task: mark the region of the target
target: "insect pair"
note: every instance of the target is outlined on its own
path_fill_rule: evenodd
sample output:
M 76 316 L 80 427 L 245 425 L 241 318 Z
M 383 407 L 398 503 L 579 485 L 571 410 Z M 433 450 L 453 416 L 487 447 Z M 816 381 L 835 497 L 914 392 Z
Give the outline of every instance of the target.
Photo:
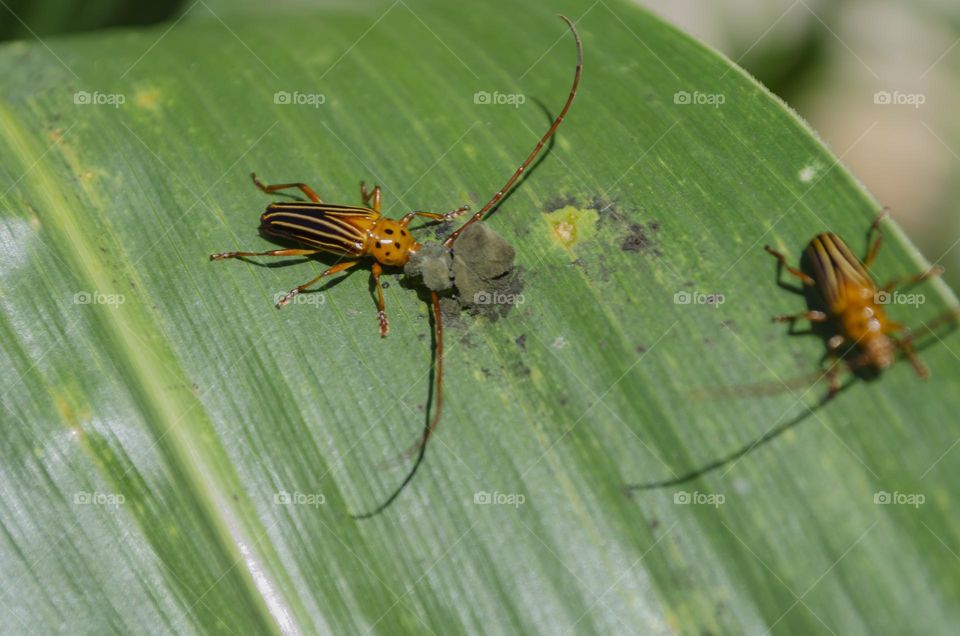
M 840 389 L 837 379 L 838 360 L 845 359 L 853 372 L 876 376 L 893 364 L 898 352 L 907 357 L 922 378 L 928 374 L 915 352 L 913 334 L 903 325 L 887 318 L 881 298 L 900 285 L 919 282 L 939 273 L 937 269 L 877 286 L 869 271 L 882 245 L 881 216 L 870 227 L 867 255 L 860 261 L 841 238 L 829 232 L 815 236 L 806 249 L 799 269 L 789 265 L 784 255 L 769 247 L 765 248 L 778 259 L 778 275 L 783 268 L 800 281 L 813 302 L 807 312 L 774 317 L 778 321 L 794 324 L 800 319 L 807 319 L 825 335 L 831 364 L 827 372 L 830 398 Z M 421 247 L 408 229 L 412 219 L 420 217 L 435 221 L 449 221 L 468 211 L 468 205 L 446 213 L 414 211 L 397 220 L 384 217 L 381 211 L 381 191 L 378 185 L 369 193 L 362 182 L 360 189 L 362 206 L 327 204 L 305 183 L 265 185 L 253 176 L 254 183 L 265 193 L 298 188 L 310 201 L 271 203 L 261 217 L 260 230 L 267 235 L 304 246 L 260 252 L 228 252 L 210 255 L 212 260 L 254 256 L 310 256 L 327 252 L 346 258 L 284 295 L 277 304 L 279 308 L 323 279 L 355 267 L 365 259 L 372 260 L 371 275 L 376 291 L 380 335 L 385 337 L 389 329 L 381 285 L 382 268 L 403 266 Z M 572 32 L 577 46 L 577 62 L 570 93 L 559 114 L 520 167 L 480 210 L 441 243 L 451 251 L 462 232 L 490 212 L 526 171 L 561 124 L 575 97 L 582 71 L 582 43 L 573 22 L 560 15 Z M 442 319 L 437 292 L 431 291 L 436 353 L 434 408 L 423 433 L 404 455 L 419 454 L 400 486 L 377 509 L 354 517 L 363 518 L 378 514 L 393 502 L 412 479 L 424 456 L 428 440 L 438 425 L 442 410 L 443 346 Z M 786 429 L 774 431 L 739 451 L 679 478 L 627 487 L 631 490 L 665 487 L 691 480 L 727 464 Z
M 423 246 L 410 234 L 409 225 L 414 218 L 421 217 L 434 221 L 450 221 L 469 210 L 467 205 L 447 213 L 413 211 L 396 221 L 381 214 L 381 188 L 377 186 L 369 192 L 361 181 L 360 190 L 362 206 L 325 204 L 311 187 L 303 183 L 263 184 L 255 175 L 251 175 L 256 186 L 266 194 L 298 188 L 310 201 L 270 203 L 260 218 L 260 230 L 266 235 L 303 246 L 258 252 L 236 251 L 211 254 L 211 261 L 258 256 L 311 256 L 324 253 L 342 256 L 342 260 L 309 281 L 292 289 L 278 301 L 277 308 L 281 307 L 325 278 L 353 268 L 364 260 L 371 260 L 371 275 L 376 291 L 380 337 L 385 337 L 389 330 L 381 282 L 383 267 L 401 267 Z M 463 225 L 444 240 L 441 245 L 451 250 L 466 228 L 479 221 L 498 204 L 532 163 L 563 121 L 573 102 L 581 77 L 583 62 L 582 42 L 573 21 L 560 15 L 573 34 L 577 50 L 577 59 L 572 86 L 562 109 L 526 159 L 489 201 Z M 412 467 L 398 488 L 379 506 L 371 512 L 352 516 L 366 518 L 380 513 L 393 502 L 411 480 L 423 459 L 428 439 L 438 425 L 442 409 L 442 366 L 443 356 L 442 319 L 437 292 L 431 291 L 436 353 L 434 413 L 419 439 L 403 456 L 419 453 Z
M 841 360 L 845 361 L 854 374 L 868 379 L 877 377 L 896 362 L 898 352 L 910 361 L 919 377 L 928 378 L 928 370 L 916 354 L 913 330 L 887 316 L 886 305 L 897 288 L 918 283 L 941 274 L 942 268 L 937 266 L 918 274 L 895 279 L 878 286 L 870 272 L 882 244 L 883 236 L 880 224 L 887 214 L 886 209 L 876 217 L 867 234 L 867 252 L 861 261 L 838 235 L 828 232 L 819 234 L 810 241 L 803 253 L 799 268 L 790 266 L 785 255 L 769 246 L 764 249 L 776 258 L 778 281 L 783 269 L 803 284 L 801 289 L 788 288 L 807 297 L 808 310 L 800 313 L 774 316 L 773 321 L 790 323 L 790 334 L 800 334 L 794 328 L 798 320 L 808 320 L 812 326 L 808 332 L 822 336 L 826 343 L 829 365 L 825 373 L 829 386 L 825 402 L 842 389 L 838 379 Z M 627 491 L 650 490 L 683 484 L 729 464 L 780 435 L 801 420 L 794 419 L 778 426 L 749 444 L 728 455 L 678 477 L 660 481 L 626 486 Z M 924 326 L 924 330 L 931 333 L 943 323 L 956 320 L 957 312 L 953 310 Z M 726 392 L 729 394 L 759 393 L 754 386 Z M 812 380 L 818 380 L 822 374 L 818 372 Z

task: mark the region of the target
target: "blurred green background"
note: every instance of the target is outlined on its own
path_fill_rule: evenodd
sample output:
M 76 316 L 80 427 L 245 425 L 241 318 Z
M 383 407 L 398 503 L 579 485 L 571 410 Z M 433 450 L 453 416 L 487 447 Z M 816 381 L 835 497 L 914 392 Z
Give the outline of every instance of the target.
M 748 70 L 808 120 L 841 159 L 892 214 L 930 260 L 946 267 L 945 278 L 955 287 L 960 286 L 960 221 L 955 202 L 960 193 L 960 120 L 955 116 L 960 84 L 960 1 L 942 0 L 636 0 L 640 4 L 716 48 Z M 5 0 L 0 3 L 0 35 L 1 39 L 38 38 L 53 34 L 176 20 L 222 19 L 232 14 L 264 10 L 263 4 L 252 0 L 154 0 L 149 3 L 129 0 Z M 270 10 L 289 14 L 292 20 L 303 7 L 320 5 L 359 6 L 364 0 L 283 0 L 270 4 Z

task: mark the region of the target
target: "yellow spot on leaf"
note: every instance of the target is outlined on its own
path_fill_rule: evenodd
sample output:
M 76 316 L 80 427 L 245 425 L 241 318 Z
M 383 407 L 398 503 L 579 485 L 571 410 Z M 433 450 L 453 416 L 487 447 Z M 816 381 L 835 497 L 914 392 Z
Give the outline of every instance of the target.
M 61 419 L 71 428 L 75 427 L 76 423 L 76 416 L 72 407 L 63 395 L 55 395 L 55 404 Z
M 568 206 L 546 215 L 552 230 L 553 238 L 558 241 L 567 249 L 571 249 L 577 244 L 594 237 L 596 233 L 596 227 L 599 217 L 598 211 L 591 209 L 582 209 L 572 206 Z
M 141 89 L 136 92 L 133 100 L 137 107 L 155 109 L 160 101 L 161 93 L 159 89 Z
M 52 401 L 62 422 L 69 431 L 72 438 L 79 441 L 84 441 L 85 437 L 84 424 L 93 415 L 79 391 L 79 388 L 72 383 L 51 391 Z

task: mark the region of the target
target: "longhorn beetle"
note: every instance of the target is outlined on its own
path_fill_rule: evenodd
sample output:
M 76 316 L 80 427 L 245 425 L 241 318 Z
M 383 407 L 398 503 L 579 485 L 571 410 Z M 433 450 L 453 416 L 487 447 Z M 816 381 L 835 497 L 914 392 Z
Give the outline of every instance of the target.
M 790 267 L 785 256 L 767 245 L 764 249 L 776 258 L 778 278 L 782 269 L 802 282 L 805 289 L 813 292 L 811 299 L 813 307 L 807 311 L 795 314 L 774 316 L 772 321 L 792 324 L 803 319 L 824 328 L 830 365 L 826 372 L 830 389 L 823 402 L 832 398 L 841 389 L 837 377 L 838 361 L 845 357 L 852 371 L 866 373 L 875 378 L 893 364 L 899 351 L 910 361 L 918 377 L 927 378 L 928 371 L 915 352 L 913 332 L 906 326 L 887 317 L 884 305 L 892 292 L 898 287 L 918 283 L 941 274 L 943 268 L 935 266 L 925 272 L 892 280 L 878 287 L 869 270 L 878 255 L 883 237 L 880 225 L 887 212 L 885 208 L 874 220 L 868 232 L 867 252 L 863 260 L 859 259 L 839 236 L 830 232 L 820 233 L 811 240 L 804 251 L 800 268 Z M 624 486 L 627 492 L 676 486 L 693 480 L 733 462 L 761 445 L 769 442 L 800 422 L 802 418 L 795 418 L 775 427 L 760 437 L 730 454 L 680 476 L 660 481 Z M 931 333 L 942 323 L 954 320 L 960 313 L 953 309 L 925 326 L 924 330 Z M 811 380 L 816 381 L 824 376 L 818 372 Z
M 277 302 L 278 309 L 287 304 L 295 297 L 325 278 L 352 268 L 366 258 L 372 258 L 371 275 L 376 290 L 379 328 L 381 337 L 386 337 L 389 329 L 381 283 L 382 267 L 402 267 L 421 246 L 410 233 L 408 225 L 417 216 L 436 221 L 449 221 L 470 209 L 466 205 L 444 214 L 420 211 L 410 212 L 397 221 L 381 215 L 381 190 L 378 184 L 369 192 L 361 181 L 360 193 L 363 206 L 340 205 L 324 203 L 312 188 L 304 183 L 264 184 L 252 173 L 253 183 L 266 194 L 294 188 L 299 189 L 310 201 L 270 203 L 260 218 L 260 231 L 270 236 L 300 244 L 305 247 L 253 252 L 236 251 L 211 254 L 210 261 L 255 256 L 310 256 L 321 253 L 335 254 L 348 259 L 339 262 L 307 282 L 292 289 Z M 573 102 L 581 77 L 583 61 L 582 43 L 573 21 L 561 15 L 574 37 L 577 50 L 577 62 L 570 92 L 562 109 L 526 159 L 489 201 L 462 226 L 447 237 L 441 244 L 451 250 L 457 239 L 465 229 L 483 218 L 507 193 L 531 164 L 561 124 Z M 412 468 L 397 490 L 380 506 L 371 512 L 353 517 L 364 518 L 378 514 L 391 504 L 413 477 L 424 455 L 427 441 L 439 422 L 442 403 L 442 363 L 443 351 L 441 314 L 437 292 L 430 291 L 435 324 L 436 356 L 435 392 L 436 404 L 433 416 L 420 438 L 403 456 L 420 452 Z
M 899 349 L 910 361 L 919 377 L 926 378 L 929 373 L 915 352 L 912 332 L 906 326 L 887 317 L 884 307 L 887 297 L 899 286 L 915 284 L 942 273 L 942 268 L 935 266 L 923 273 L 891 280 L 878 288 L 869 271 L 881 247 L 883 235 L 879 224 L 887 214 L 885 210 L 876 217 L 868 232 L 868 250 L 862 262 L 838 235 L 828 232 L 815 235 L 806 248 L 803 259 L 811 274 L 788 265 L 784 255 L 767 245 L 764 249 L 778 260 L 778 269 L 785 269 L 806 287 L 815 291 L 818 308 L 797 314 L 774 316 L 773 321 L 794 323 L 803 318 L 813 324 L 826 324 L 832 333 L 827 340 L 828 354 L 832 364 L 827 371 L 830 397 L 839 390 L 836 361 L 841 351 L 848 355 L 851 369 L 877 375 L 892 365 Z M 869 240 L 875 234 L 875 240 Z

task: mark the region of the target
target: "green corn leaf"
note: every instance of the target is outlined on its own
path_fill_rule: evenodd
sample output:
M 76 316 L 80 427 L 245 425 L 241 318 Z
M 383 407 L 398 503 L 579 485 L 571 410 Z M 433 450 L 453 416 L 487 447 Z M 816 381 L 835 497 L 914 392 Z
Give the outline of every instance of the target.
M 824 406 L 825 383 L 794 382 L 819 369 L 823 339 L 789 335 L 770 316 L 805 311 L 804 299 L 777 286 L 769 243 L 795 261 L 814 234 L 832 230 L 863 254 L 868 227 L 880 208 L 822 143 L 788 108 L 727 60 L 633 6 L 618 1 L 458 4 L 404 0 L 273 16 L 201 14 L 173 25 L 5 44 L 0 49 L 4 88 L 0 105 L 0 343 L 2 629 L 12 633 L 416 633 L 457 634 L 949 633 L 960 620 L 960 526 L 952 487 L 960 476 L 960 338 L 946 325 L 931 335 L 921 329 L 957 302 L 940 280 L 921 284 L 888 308 L 893 318 L 916 328 L 931 377 L 924 382 L 903 362 L 871 382 L 856 380 Z M 548 153 L 487 221 L 515 247 L 523 278 L 522 298 L 498 321 L 465 315 L 445 325 L 445 413 L 419 473 L 386 513 L 359 523 L 348 515 L 375 507 L 397 487 L 409 464 L 382 468 L 421 433 L 430 389 L 431 325 L 424 297 L 391 272 L 385 292 L 392 333 L 379 338 L 368 275 L 361 269 L 279 311 L 274 297 L 320 273 L 330 258 L 208 262 L 210 252 L 275 248 L 257 233 L 258 216 L 270 199 L 249 182 L 252 170 L 269 183 L 306 181 L 328 202 L 358 204 L 360 179 L 383 186 L 387 214 L 483 205 L 527 155 L 567 96 L 576 58 L 572 39 L 556 12 L 576 19 L 585 47 L 584 83 Z M 928 265 L 892 223 L 883 223 L 887 238 L 874 269 L 879 281 L 922 271 Z M 679 487 L 625 494 L 623 485 L 671 478 L 739 449 L 773 429 L 787 430 L 730 465 Z M 421 240 L 434 239 L 434 228 L 414 225 Z

